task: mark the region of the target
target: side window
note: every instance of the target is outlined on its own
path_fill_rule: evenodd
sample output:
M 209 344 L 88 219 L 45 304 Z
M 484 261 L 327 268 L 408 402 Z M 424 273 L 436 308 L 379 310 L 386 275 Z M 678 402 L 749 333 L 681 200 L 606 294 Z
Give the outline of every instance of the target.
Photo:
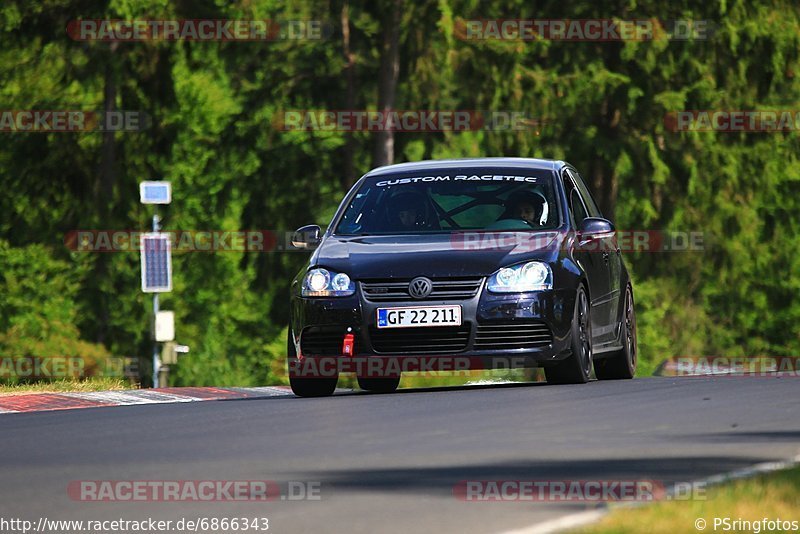
M 593 217 L 602 217 L 602 215 L 590 192 L 586 186 L 581 176 L 575 172 L 568 171 L 573 178 L 581 197 L 583 200 L 589 214 Z
M 565 192 L 567 196 L 570 215 L 573 225 L 576 226 L 588 216 L 587 211 L 577 189 L 569 171 L 565 170 L 562 176 L 564 185 Z
M 571 195 L 570 200 L 570 204 L 576 223 L 579 223 L 589 216 L 578 193 L 577 189 L 573 189 Z

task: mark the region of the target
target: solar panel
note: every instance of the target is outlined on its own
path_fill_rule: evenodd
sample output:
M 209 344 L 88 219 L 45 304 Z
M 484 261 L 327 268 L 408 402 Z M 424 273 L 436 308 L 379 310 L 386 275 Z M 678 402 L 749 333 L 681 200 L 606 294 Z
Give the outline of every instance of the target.
M 141 277 L 142 291 L 146 293 L 167 292 L 172 291 L 171 250 L 170 233 L 146 233 L 141 235 L 141 266 L 142 272 Z
M 163 181 L 146 181 L 140 183 L 140 201 L 144 204 L 170 204 L 171 200 L 171 183 Z

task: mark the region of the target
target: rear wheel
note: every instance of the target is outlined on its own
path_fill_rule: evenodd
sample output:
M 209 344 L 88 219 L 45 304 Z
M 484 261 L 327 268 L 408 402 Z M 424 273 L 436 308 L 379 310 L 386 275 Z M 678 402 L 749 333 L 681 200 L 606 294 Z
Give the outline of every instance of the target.
M 630 286 L 626 290 L 624 305 L 624 313 L 621 325 L 621 335 L 624 347 L 605 358 L 597 360 L 594 364 L 595 374 L 598 380 L 629 379 L 634 377 L 637 364 L 637 350 L 636 321 L 632 293 Z
M 395 391 L 399 384 L 401 376 L 385 378 L 384 377 L 376 378 L 357 377 L 358 384 L 361 389 L 369 391 L 386 393 Z
M 332 377 L 324 376 L 314 376 L 313 372 L 308 373 L 311 376 L 297 376 L 298 373 L 305 375 L 306 373 L 301 373 L 296 349 L 293 341 L 291 332 L 289 332 L 287 338 L 287 358 L 289 370 L 289 379 L 291 388 L 294 394 L 300 397 L 320 397 L 332 395 L 335 390 L 338 380 L 338 374 Z
M 551 384 L 577 384 L 586 383 L 589 379 L 592 363 L 592 348 L 591 325 L 589 299 L 582 284 L 577 291 L 572 324 L 571 354 L 565 359 L 553 366 L 544 368 L 547 382 Z

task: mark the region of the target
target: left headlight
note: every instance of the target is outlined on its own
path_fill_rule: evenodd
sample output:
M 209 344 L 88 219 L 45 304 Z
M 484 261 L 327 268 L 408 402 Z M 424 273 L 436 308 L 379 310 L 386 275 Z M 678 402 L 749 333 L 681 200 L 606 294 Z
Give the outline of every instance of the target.
M 494 273 L 489 279 L 487 285 L 487 289 L 492 292 L 499 293 L 513 293 L 546 290 L 552 289 L 552 272 L 550 266 L 542 262 L 534 261 L 503 268 Z
M 350 296 L 355 293 L 355 284 L 346 273 L 335 273 L 323 268 L 316 268 L 309 271 L 306 275 L 303 282 L 301 293 L 302 297 L 339 297 Z

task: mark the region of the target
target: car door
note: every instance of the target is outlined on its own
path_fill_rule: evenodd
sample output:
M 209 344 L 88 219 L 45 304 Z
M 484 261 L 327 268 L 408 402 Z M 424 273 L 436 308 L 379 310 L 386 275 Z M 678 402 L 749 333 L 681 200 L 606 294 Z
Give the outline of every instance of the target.
M 593 342 L 602 343 L 606 337 L 608 322 L 608 304 L 606 298 L 609 291 L 609 280 L 606 265 L 601 253 L 597 250 L 600 243 L 594 242 L 583 242 L 579 235 L 574 241 L 572 251 L 573 258 L 586 274 L 589 289 Z M 577 229 L 583 220 L 590 215 L 568 170 L 565 170 L 563 176 L 564 187 L 573 227 Z
M 607 329 L 600 338 L 605 342 L 612 342 L 617 340 L 621 308 L 620 302 L 622 289 L 621 285 L 622 275 L 621 277 L 622 262 L 621 253 L 616 238 L 610 236 L 602 240 L 602 256 L 609 276 L 607 300 L 602 306 L 606 309 L 608 320 Z M 581 176 L 577 172 L 569 170 L 573 178 L 590 216 L 599 217 L 603 216 Z

